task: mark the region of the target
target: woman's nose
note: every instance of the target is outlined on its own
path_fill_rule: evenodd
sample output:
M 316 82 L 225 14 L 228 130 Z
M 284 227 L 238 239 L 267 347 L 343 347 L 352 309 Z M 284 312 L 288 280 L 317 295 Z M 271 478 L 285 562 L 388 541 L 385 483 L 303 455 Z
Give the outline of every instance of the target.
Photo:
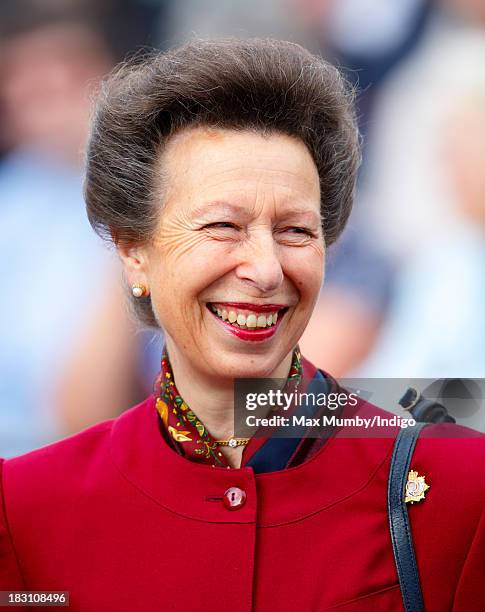
M 270 293 L 276 291 L 282 283 L 284 277 L 281 263 L 278 254 L 278 247 L 273 238 L 272 232 L 262 232 L 257 236 L 253 236 L 246 241 L 242 247 L 240 261 L 236 269 L 236 274 L 238 278 L 250 284 L 262 293 Z

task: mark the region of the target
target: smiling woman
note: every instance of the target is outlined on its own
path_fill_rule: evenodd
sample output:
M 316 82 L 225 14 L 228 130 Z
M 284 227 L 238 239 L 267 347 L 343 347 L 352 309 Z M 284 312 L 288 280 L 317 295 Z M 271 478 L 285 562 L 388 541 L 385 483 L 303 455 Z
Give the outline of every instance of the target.
M 297 435 L 283 435 L 284 417 L 267 409 L 260 422 L 277 423 L 277 430 L 240 438 L 235 431 L 235 379 L 277 379 L 288 397 L 312 396 L 315 386 L 332 398 L 342 391 L 337 382 L 299 355 L 298 342 L 309 321 L 323 280 L 326 248 L 340 235 L 350 212 L 360 154 L 350 91 L 336 69 L 297 45 L 273 40 L 198 41 L 122 65 L 107 81 L 99 99 L 87 155 L 86 196 L 88 215 L 95 230 L 116 245 L 137 312 L 143 323 L 163 329 L 166 342 L 153 395 L 127 413 L 46 448 L 3 463 L 3 501 L 0 505 L 0 589 L 69 590 L 72 610 L 296 611 L 340 609 L 421 610 L 468 610 L 484 596 L 479 586 L 484 527 L 480 520 L 485 493 L 484 440 L 470 430 L 448 426 L 428 427 L 416 444 L 414 481 L 405 481 L 415 438 L 402 439 L 391 425 L 376 434 L 348 435 L 341 426 L 315 436 L 315 425 L 328 406 L 308 414 L 295 404 L 284 409 L 302 425 Z M 358 399 L 335 411 L 346 422 L 391 415 Z M 416 554 L 412 546 L 404 497 L 419 481 L 421 506 L 411 515 Z M 449 556 L 439 555 L 446 523 Z M 448 498 L 462 500 L 458 510 L 449 505 Z M 463 532 L 452 526 L 459 515 Z
M 238 377 L 286 377 L 290 367 L 293 351 L 309 320 L 321 285 L 323 273 L 324 245 L 320 215 L 320 190 L 317 170 L 308 149 L 295 138 L 279 134 L 262 135 L 251 131 L 234 131 L 202 127 L 185 130 L 172 138 L 158 163 L 163 167 L 168 187 L 153 238 L 143 245 L 117 242 L 130 283 L 139 282 L 150 289 L 151 307 L 166 336 L 167 348 L 172 363 L 184 364 L 191 390 L 200 397 L 202 384 L 210 394 L 223 382 Z M 231 417 L 226 405 L 224 413 Z M 181 396 L 190 396 L 187 389 Z

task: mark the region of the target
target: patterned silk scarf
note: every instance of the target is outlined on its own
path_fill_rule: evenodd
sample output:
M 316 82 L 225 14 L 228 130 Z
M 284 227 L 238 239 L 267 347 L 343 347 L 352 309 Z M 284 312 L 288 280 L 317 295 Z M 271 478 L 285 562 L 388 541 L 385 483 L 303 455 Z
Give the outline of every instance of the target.
M 166 348 L 164 348 L 161 364 L 161 371 L 155 383 L 156 407 L 169 441 L 177 452 L 188 459 L 216 467 L 231 467 L 215 441 L 213 437 L 180 395 L 176 387 Z M 303 370 L 301 355 L 298 346 L 293 353 L 292 363 L 285 388 L 288 392 L 296 390 L 302 378 Z M 242 465 L 259 449 L 264 442 L 262 438 L 256 439 L 252 438 L 249 443 L 244 449 Z

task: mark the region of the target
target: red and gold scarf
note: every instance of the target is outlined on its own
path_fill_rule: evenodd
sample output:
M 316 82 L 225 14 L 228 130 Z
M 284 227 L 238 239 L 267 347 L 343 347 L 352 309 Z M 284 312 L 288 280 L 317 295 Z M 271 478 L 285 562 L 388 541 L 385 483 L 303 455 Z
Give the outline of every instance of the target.
M 231 467 L 213 437 L 180 395 L 177 389 L 166 349 L 162 352 L 161 371 L 155 383 L 156 408 L 164 426 L 169 441 L 177 452 L 188 459 L 216 467 Z M 303 368 L 301 354 L 298 348 L 294 349 L 290 371 L 285 388 L 288 392 L 290 385 L 294 391 L 299 384 L 303 375 Z M 252 438 L 249 443 L 244 449 L 242 465 L 246 463 L 249 459 L 265 442 L 265 438 Z

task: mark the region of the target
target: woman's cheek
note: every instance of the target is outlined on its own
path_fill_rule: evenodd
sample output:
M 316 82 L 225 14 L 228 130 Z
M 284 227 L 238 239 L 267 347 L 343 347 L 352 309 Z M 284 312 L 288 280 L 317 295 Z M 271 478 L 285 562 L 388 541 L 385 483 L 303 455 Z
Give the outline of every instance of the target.
M 320 290 L 324 275 L 324 262 L 323 251 L 317 251 L 309 248 L 305 253 L 297 253 L 293 252 L 288 254 L 284 268 L 285 273 L 299 291 L 301 297 L 310 297 L 317 296 Z

